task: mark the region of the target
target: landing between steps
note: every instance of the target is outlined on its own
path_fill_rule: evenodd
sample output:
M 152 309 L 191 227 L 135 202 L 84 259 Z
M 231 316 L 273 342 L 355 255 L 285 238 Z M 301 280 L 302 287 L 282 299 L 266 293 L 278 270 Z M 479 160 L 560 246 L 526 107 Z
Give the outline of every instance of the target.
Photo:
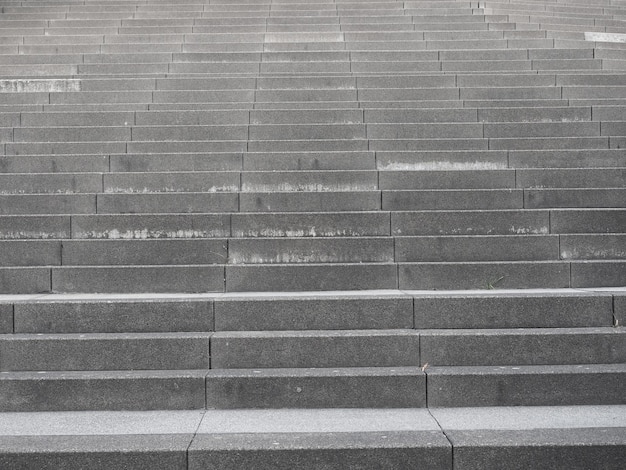
M 318 409 L 109 412 L 0 413 L 0 467 L 13 469 L 48 468 L 122 468 L 145 469 L 253 468 L 257 469 L 292 468 L 321 469 L 326 468 L 435 468 L 439 469 L 468 468 L 590 468 L 621 469 L 626 455 L 626 406 L 565 406 L 558 407 L 439 408 L 427 409 Z

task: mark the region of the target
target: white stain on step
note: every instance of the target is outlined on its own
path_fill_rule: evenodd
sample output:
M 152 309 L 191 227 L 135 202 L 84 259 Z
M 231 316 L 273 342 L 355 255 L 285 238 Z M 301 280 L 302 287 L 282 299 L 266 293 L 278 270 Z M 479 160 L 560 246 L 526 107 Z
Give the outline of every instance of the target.
M 590 32 L 584 32 L 585 40 L 588 41 L 602 42 L 619 43 L 626 43 L 626 34 L 616 33 L 591 32 Z

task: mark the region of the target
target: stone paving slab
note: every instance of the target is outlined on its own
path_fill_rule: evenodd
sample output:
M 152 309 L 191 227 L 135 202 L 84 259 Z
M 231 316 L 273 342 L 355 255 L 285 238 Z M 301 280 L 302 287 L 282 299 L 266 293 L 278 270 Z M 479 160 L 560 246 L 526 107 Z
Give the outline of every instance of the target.
M 414 331 L 390 330 L 346 330 L 337 332 L 303 331 L 265 332 L 218 332 L 211 337 L 212 369 L 292 368 L 313 367 L 320 368 L 343 367 L 406 367 L 419 365 L 419 337 Z
M 183 435 L 166 434 L 146 436 L 139 435 L 83 436 L 0 436 L 0 465 L 15 469 L 23 469 L 53 467 L 61 468 L 71 466 L 95 469 L 103 469 L 130 467 L 138 469 L 170 469 L 183 470 L 187 469 L 187 458 L 186 451 L 193 435 Z
M 451 431 L 447 433 L 455 450 L 455 468 L 483 468 L 495 465 L 505 465 L 509 468 L 523 468 L 534 465 L 538 462 L 550 462 L 551 468 L 567 469 L 574 468 L 581 469 L 600 465 L 602 468 L 613 469 L 620 468 L 624 456 L 623 436 L 626 428 L 595 428 L 591 429 L 550 429 L 526 431 Z
M 45 296 L 41 298 L 43 302 L 27 302 L 16 304 L 10 313 L 12 330 L 16 333 L 113 333 L 185 331 L 190 332 L 208 332 L 213 330 L 213 307 L 212 300 L 189 300 L 171 295 L 161 298 L 154 294 L 142 300 L 135 295 L 125 296 L 119 293 L 115 299 L 95 295 L 80 298 L 70 295 L 57 295 L 56 300 L 47 301 Z M 0 308 L 7 313 L 6 304 L 0 304 Z
M 428 407 L 508 406 L 597 405 L 623 405 L 625 400 L 622 393 L 625 377 L 623 364 L 597 364 L 591 365 L 478 366 L 434 367 L 427 369 L 428 379 Z
M 626 357 L 626 337 L 613 327 L 600 328 L 573 328 L 569 329 L 555 328 L 537 331 L 520 329 L 514 330 L 491 329 L 487 330 L 420 330 L 421 361 L 433 366 L 448 365 L 470 366 L 475 365 L 513 365 L 572 364 L 607 364 L 624 362 Z
M 32 372 L 0 372 L 0 393 L 3 411 L 86 411 L 109 410 L 200 409 L 205 408 L 205 392 L 204 379 L 207 371 L 155 371 Z
M 157 370 L 200 369 L 209 367 L 209 333 L 151 333 L 83 334 L 26 335 L 18 334 L 0 336 L 1 371 L 49 371 L 58 370 L 67 371 L 80 370 Z
M 206 378 L 207 394 L 207 407 L 220 409 L 265 408 L 416 408 L 425 407 L 425 377 L 419 368 L 406 367 L 398 368 L 383 368 L 283 369 L 238 369 L 210 370 Z M 237 390 L 237 394 L 233 395 L 233 390 Z

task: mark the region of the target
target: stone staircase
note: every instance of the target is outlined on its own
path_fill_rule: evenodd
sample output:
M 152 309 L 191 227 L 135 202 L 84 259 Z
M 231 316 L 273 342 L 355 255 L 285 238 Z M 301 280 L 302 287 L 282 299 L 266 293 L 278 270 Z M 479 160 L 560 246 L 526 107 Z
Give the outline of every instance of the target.
M 626 453 L 626 251 L 626 3 L 618 0 L 399 1 L 376 0 L 0 0 L 0 468 L 189 469 L 623 468 Z

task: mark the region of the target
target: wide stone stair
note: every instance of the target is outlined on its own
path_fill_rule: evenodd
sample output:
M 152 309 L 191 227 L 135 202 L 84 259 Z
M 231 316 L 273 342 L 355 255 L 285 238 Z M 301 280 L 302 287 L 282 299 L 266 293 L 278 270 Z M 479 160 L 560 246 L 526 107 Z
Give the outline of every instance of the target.
M 623 468 L 626 457 L 626 183 L 626 3 L 618 0 L 399 1 L 381 0 L 0 0 L 0 468 L 191 469 Z

